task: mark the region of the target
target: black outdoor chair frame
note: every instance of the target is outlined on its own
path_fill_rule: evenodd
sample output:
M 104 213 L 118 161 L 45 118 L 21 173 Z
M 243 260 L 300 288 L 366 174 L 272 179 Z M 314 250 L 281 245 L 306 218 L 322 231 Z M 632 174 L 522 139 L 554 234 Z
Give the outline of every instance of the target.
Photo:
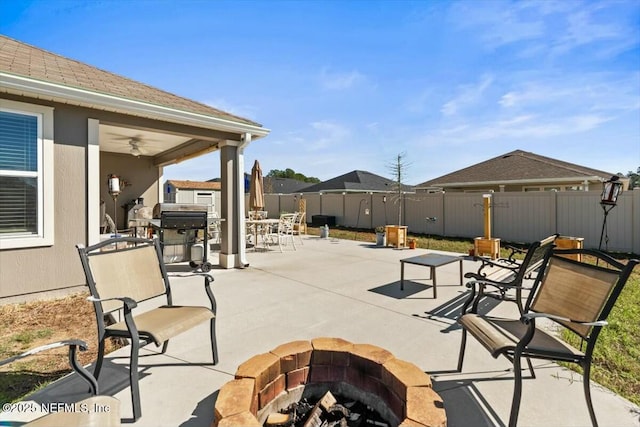
M 48 344 L 35 348 L 29 350 L 20 354 L 0 361 L 0 366 L 2 366 L 44 351 L 67 346 L 69 347 L 69 362 L 74 371 L 89 383 L 92 395 L 98 395 L 98 383 L 88 370 L 81 365 L 79 363 L 77 359 L 77 350 L 86 351 L 88 348 L 87 344 L 81 340 L 74 339 L 72 340 L 65 340 Z
M 495 358 L 501 355 L 513 363 L 514 377 L 515 381 L 509 423 L 509 427 L 516 427 L 522 394 L 522 380 L 521 357 L 527 358 L 533 379 L 533 371 L 529 359 L 539 359 L 579 364 L 583 370 L 583 385 L 585 397 L 592 425 L 597 427 L 597 421 L 593 407 L 590 390 L 590 374 L 593 355 L 598 338 L 603 327 L 607 325 L 607 318 L 631 274 L 634 268 L 640 261 L 636 259 L 631 259 L 625 264 L 619 262 L 603 252 L 587 249 L 566 249 L 556 250 L 546 255 L 542 266 L 543 272 L 537 278 L 532 291 L 528 297 L 520 320 L 525 331 L 519 338 L 517 345 L 497 351 L 491 355 Z M 531 309 L 531 305 L 544 280 L 544 270 L 551 258 L 572 254 L 588 255 L 594 257 L 597 261 L 595 265 L 587 265 L 589 269 L 617 274 L 617 279 L 610 292 L 608 297 L 596 320 L 591 322 L 587 322 L 559 317 L 552 314 L 537 312 Z M 546 351 L 542 351 L 528 347 L 537 332 L 536 325 L 536 318 L 545 318 L 558 323 L 581 338 L 581 350 L 575 353 Z M 457 371 L 461 373 L 463 364 L 467 335 L 467 328 L 463 327 Z M 561 261 L 585 266 L 587 264 L 562 257 Z M 589 327 L 588 333 L 580 332 L 576 327 Z
M 541 274 L 540 268 L 546 257 L 554 248 L 554 242 L 558 235 L 557 233 L 542 240 L 531 243 L 526 250 L 510 246 L 511 252 L 507 258 L 494 261 L 476 257 L 482 262 L 477 272 L 467 272 L 464 277 L 473 280 L 479 286 L 476 294 L 476 287 L 469 284 L 466 285 L 473 291 L 465 302 L 462 309 L 462 314 L 468 311 L 469 305 L 473 304 L 472 311 L 477 312 L 479 302 L 484 296 L 503 301 L 515 302 L 520 313 L 524 313 L 523 300 L 523 291 L 531 291 L 524 284 L 524 280 L 532 278 L 535 273 Z M 511 276 L 503 281 L 493 280 L 489 278 L 484 270 L 489 267 L 497 267 L 511 272 Z M 525 253 L 524 259 L 519 263 L 514 257 L 516 253 Z M 511 290 L 515 296 L 509 295 Z
M 101 249 L 111 246 L 116 248 L 120 245 L 127 245 L 127 248 L 115 249 L 119 252 L 135 250 L 141 246 L 154 245 L 165 289 L 166 302 L 163 306 L 174 307 L 169 279 L 163 258 L 161 246 L 158 239 L 148 239 L 132 237 L 119 237 L 106 240 L 86 248 L 81 244 L 76 245 L 78 250 L 91 295 L 87 300 L 93 301 L 98 329 L 98 355 L 93 372 L 93 377 L 98 380 L 104 360 L 105 344 L 106 339 L 112 337 L 129 339 L 131 344 L 129 372 L 134 421 L 141 417 L 141 410 L 138 367 L 139 352 L 140 348 L 155 342 L 154 337 L 139 330 L 136 324 L 133 311 L 137 306 L 139 302 L 157 298 L 162 298 L 162 294 L 137 301 L 126 296 L 101 299 L 89 263 L 89 257 L 94 256 L 100 256 Z M 215 314 L 217 310 L 217 303 L 210 286 L 214 279 L 211 275 L 202 273 L 206 295 L 209 300 L 214 317 L 210 319 L 210 334 L 213 365 L 219 363 L 216 337 Z M 109 330 L 105 321 L 113 312 L 123 310 L 126 331 Z M 111 310 L 103 310 L 102 302 L 117 300 L 122 301 L 122 307 Z M 169 338 L 162 343 L 161 353 L 163 354 L 167 351 Z

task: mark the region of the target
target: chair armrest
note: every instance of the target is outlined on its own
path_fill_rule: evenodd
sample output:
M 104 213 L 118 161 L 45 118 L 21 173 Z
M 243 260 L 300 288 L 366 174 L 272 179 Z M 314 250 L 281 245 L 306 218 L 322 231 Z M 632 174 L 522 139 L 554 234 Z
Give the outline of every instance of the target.
M 214 277 L 212 275 L 205 273 L 200 274 L 204 277 L 204 281 L 205 291 L 210 301 L 213 313 L 216 314 L 217 308 L 217 303 L 214 295 L 210 287 L 212 281 L 213 282 L 214 281 Z
M 88 348 L 87 344 L 81 340 L 65 340 L 56 342 L 40 346 L 29 350 L 22 353 L 0 361 L 0 366 L 2 366 L 38 353 L 49 350 L 66 346 L 74 346 L 78 347 L 82 351 L 86 351 Z
M 476 260 L 480 260 L 482 264 L 478 269 L 476 273 L 469 272 L 465 274 L 465 277 L 470 278 L 476 278 L 480 280 L 486 277 L 486 273 L 481 272 L 488 267 L 494 267 L 502 269 L 506 269 L 514 273 L 517 273 L 517 271 L 520 267 L 520 264 L 511 261 L 506 259 L 501 259 L 502 261 L 512 265 L 508 265 L 504 263 L 501 263 L 482 258 L 475 257 Z
M 480 285 L 480 289 L 482 289 L 486 286 L 490 286 L 494 287 L 498 289 L 513 289 L 524 288 L 520 285 L 515 285 L 508 283 L 504 283 L 500 282 L 492 281 L 488 279 L 481 279 L 479 280 L 472 280 L 466 283 L 466 287 L 469 288 L 475 287 L 476 285 Z
M 551 314 L 547 313 L 537 312 L 532 312 L 528 313 L 524 313 L 520 319 L 525 323 L 529 323 L 532 319 L 541 318 L 546 318 L 554 320 L 559 320 L 568 322 L 575 323 L 587 326 L 604 326 L 609 325 L 607 321 L 588 322 L 571 319 L 561 316 Z
M 517 262 L 514 257 L 517 254 L 524 254 L 528 251 L 527 250 L 508 245 L 507 244 L 504 248 L 510 250 L 511 252 L 505 260 L 503 261 L 508 262 L 513 264 L 517 264 Z
M 121 297 L 103 298 L 99 298 L 92 296 L 85 298 L 89 301 L 94 302 L 98 302 L 111 301 L 118 300 L 123 302 L 123 306 L 130 311 L 131 310 L 136 307 L 137 307 L 137 302 L 131 298 L 129 297 Z
M 86 351 L 88 348 L 86 342 L 78 339 L 73 339 L 71 340 L 65 340 L 48 344 L 34 348 L 20 354 L 1 361 L 0 362 L 0 366 L 8 364 L 13 362 L 36 354 L 45 351 L 66 346 L 69 346 L 69 360 L 70 364 L 76 373 L 78 373 L 83 379 L 89 383 L 93 395 L 98 395 L 98 385 L 97 381 L 88 370 L 79 364 L 77 358 L 77 351 L 78 347 L 82 351 Z

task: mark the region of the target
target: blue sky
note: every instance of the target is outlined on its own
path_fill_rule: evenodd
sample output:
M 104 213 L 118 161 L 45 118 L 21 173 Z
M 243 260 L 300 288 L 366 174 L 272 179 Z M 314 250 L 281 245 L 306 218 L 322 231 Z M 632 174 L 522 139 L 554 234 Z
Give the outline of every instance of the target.
M 549 1 L 518 2 L 482 0 L 468 1 L 208 1 L 30 1 L 0 0 L 0 31 L 7 36 L 259 122 L 271 131 L 270 136 L 252 143 L 245 151 L 247 173 L 258 158 L 264 171 L 288 168 L 324 180 L 358 169 L 390 177 L 389 165 L 398 153 L 407 153 L 407 184 L 417 184 L 510 151 L 520 149 L 606 171 L 627 173 L 640 167 L 640 1 Z M 219 155 L 215 153 L 165 168 L 165 179 L 204 180 L 219 176 Z

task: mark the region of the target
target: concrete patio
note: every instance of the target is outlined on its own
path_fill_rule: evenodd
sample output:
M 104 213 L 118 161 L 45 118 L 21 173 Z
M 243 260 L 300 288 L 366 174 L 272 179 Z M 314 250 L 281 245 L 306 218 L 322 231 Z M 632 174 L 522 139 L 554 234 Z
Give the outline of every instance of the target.
M 218 343 L 221 363 L 212 367 L 207 323 L 173 339 L 165 355 L 159 354 L 154 346 L 145 347 L 140 361 L 142 416 L 134 425 L 139 426 L 209 427 L 212 423 L 217 392 L 234 374 L 239 364 L 257 354 L 266 352 L 283 343 L 320 337 L 339 337 L 355 343 L 369 343 L 385 348 L 399 358 L 413 363 L 431 375 L 435 389 L 444 400 L 449 426 L 502 426 L 508 423 L 513 383 L 510 363 L 503 359 L 494 359 L 473 339 L 469 339 L 463 373 L 455 373 L 461 332 L 455 321 L 467 289 L 459 285 L 458 262 L 438 268 L 438 297 L 434 301 L 427 268 L 410 265 L 405 266 L 405 290 L 400 292 L 400 259 L 429 252 L 425 249 L 403 250 L 377 247 L 370 243 L 304 236 L 304 243 L 293 250 L 248 253 L 249 267 L 242 270 L 213 270 L 213 288 L 218 304 Z M 547 362 L 534 361 L 538 379 L 525 379 L 519 421 L 520 426 L 590 426 L 580 375 Z M 596 384 L 592 384 L 592 397 L 600 426 L 640 426 L 640 408 Z M 125 347 L 107 356 L 100 382 L 101 392 L 120 399 L 123 424 L 131 423 L 131 404 L 126 365 L 129 348 Z M 175 304 L 207 304 L 201 277 L 191 275 L 187 265 L 169 264 Z M 85 384 L 76 376 L 69 376 L 47 387 L 30 398 L 37 402 L 75 402 L 87 396 Z M 491 309 L 494 314 L 515 314 L 515 304 L 504 303 Z M 2 422 L 18 419 L 18 414 L 0 414 L 0 425 L 20 425 Z M 474 261 L 465 259 L 464 272 L 478 269 Z M 21 414 L 27 420 L 33 415 Z

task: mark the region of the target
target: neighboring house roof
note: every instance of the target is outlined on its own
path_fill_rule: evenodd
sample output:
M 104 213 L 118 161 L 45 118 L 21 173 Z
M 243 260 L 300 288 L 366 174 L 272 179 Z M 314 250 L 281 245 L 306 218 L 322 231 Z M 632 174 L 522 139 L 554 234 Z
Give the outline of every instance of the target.
M 221 190 L 221 182 L 205 182 L 185 180 L 169 180 L 166 182 L 174 187 L 174 188 L 182 190 Z
M 521 150 L 516 150 L 505 154 L 419 184 L 415 188 L 466 186 L 485 184 L 507 184 L 539 182 L 548 181 L 607 180 L 614 174 L 539 155 Z
M 0 91 L 38 97 L 50 100 L 146 117 L 183 123 L 188 119 L 191 124 L 235 130 L 242 124 L 257 136 L 263 136 L 269 133 L 260 124 L 206 105 L 100 69 L 47 51 L 7 37 L 0 34 L 0 75 L 2 83 Z
M 300 192 L 305 190 L 305 189 L 313 184 L 311 183 L 288 178 L 266 177 L 263 178 L 264 184 L 264 189 L 265 193 L 269 193 L 288 194 Z
M 388 192 L 395 191 L 396 182 L 375 174 L 365 171 L 355 170 L 345 174 L 311 186 L 304 189 L 304 192 Z M 403 185 L 403 191 L 413 191 L 412 186 Z

